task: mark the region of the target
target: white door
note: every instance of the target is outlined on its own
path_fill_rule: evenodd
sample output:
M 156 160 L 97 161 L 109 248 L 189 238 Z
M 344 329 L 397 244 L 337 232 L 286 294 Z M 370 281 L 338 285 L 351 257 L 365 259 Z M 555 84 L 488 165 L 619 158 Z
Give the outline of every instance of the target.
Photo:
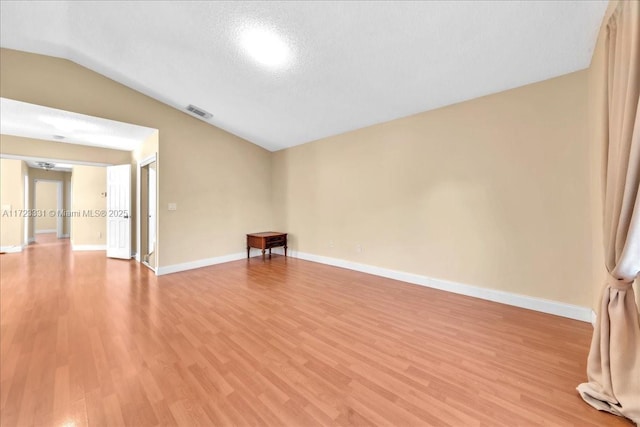
M 107 210 L 106 214 L 107 220 L 107 257 L 126 259 L 131 259 L 131 168 L 130 164 L 115 166 L 107 167 Z

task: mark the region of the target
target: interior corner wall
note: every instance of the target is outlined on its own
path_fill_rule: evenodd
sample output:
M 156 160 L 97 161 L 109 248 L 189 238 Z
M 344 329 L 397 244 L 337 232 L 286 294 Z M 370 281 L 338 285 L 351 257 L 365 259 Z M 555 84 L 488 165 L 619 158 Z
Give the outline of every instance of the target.
M 588 74 L 588 125 L 589 137 L 590 193 L 591 249 L 592 254 L 591 273 L 592 279 L 590 283 L 592 291 L 592 300 L 590 304 L 593 310 L 597 312 L 606 276 L 603 236 L 603 186 L 602 182 L 603 164 L 603 151 L 602 142 L 607 131 L 603 107 L 606 102 L 605 65 L 605 56 L 604 45 L 606 33 L 606 28 L 603 21 L 597 40 Z M 605 22 L 610 13 L 611 7 L 618 2 L 612 0 L 609 4 L 609 10 L 605 15 Z
M 245 249 L 245 233 L 273 228 L 271 185 L 271 153 L 251 143 L 67 60 L 0 48 L 0 95 L 7 98 L 99 117 L 141 125 L 159 130 L 158 207 L 158 267 L 187 263 L 232 254 L 242 254 Z M 167 211 L 168 203 L 176 203 L 177 211 Z
M 583 306 L 591 305 L 591 244 L 588 141 L 586 132 L 587 110 L 587 71 L 581 71 L 553 79 L 339 135 L 273 153 L 273 200 L 277 227 L 291 233 L 290 246 L 294 251 L 323 256 L 441 279 Z

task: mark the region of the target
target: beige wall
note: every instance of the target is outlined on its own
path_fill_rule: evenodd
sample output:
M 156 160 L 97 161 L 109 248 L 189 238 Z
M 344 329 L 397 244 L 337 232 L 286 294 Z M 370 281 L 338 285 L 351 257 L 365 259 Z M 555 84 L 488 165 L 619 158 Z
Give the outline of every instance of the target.
M 588 74 L 588 121 L 590 178 L 589 182 L 590 188 L 590 204 L 592 241 L 591 250 L 592 254 L 591 275 L 592 300 L 590 305 L 596 311 L 599 304 L 602 288 L 604 284 L 606 271 L 604 260 L 602 217 L 602 192 L 603 188 L 602 181 L 603 151 L 602 147 L 603 135 L 606 131 L 606 122 L 603 116 L 601 107 L 606 100 L 604 43 L 606 32 L 606 27 L 604 23 L 610 15 L 617 1 L 610 1 L 610 3 L 597 40 Z
M 97 147 L 84 146 L 76 144 L 63 143 L 6 135 L 0 135 L 0 153 L 11 155 L 56 160 L 68 160 L 73 161 L 106 164 L 122 164 L 131 162 L 131 152 L 127 151 L 109 149 Z M 0 75 L 0 81 L 4 80 Z
M 30 200 L 27 200 L 31 197 L 29 191 L 29 184 L 28 179 L 29 167 L 25 161 L 20 161 L 21 165 L 21 177 L 22 201 L 22 208 L 27 209 L 30 205 Z M 31 218 L 26 218 L 22 221 L 21 232 L 21 241 L 24 248 L 29 244 L 29 237 L 28 233 L 31 222 Z M 25 237 L 25 228 L 27 232 Z
M 268 151 L 159 102 L 67 60 L 3 49 L 0 52 L 0 94 L 4 97 L 60 109 L 151 127 L 159 130 L 159 157 L 158 266 L 165 266 L 244 251 L 245 233 L 272 228 L 271 189 L 271 155 Z M 177 211 L 166 210 L 168 203 L 177 203 Z
M 23 177 L 24 169 L 24 162 L 19 160 L 9 159 L 0 159 L 0 246 L 5 250 L 11 248 L 22 247 L 23 243 L 24 229 L 24 217 L 20 214 L 15 212 L 24 209 L 24 181 Z
M 102 167 L 86 166 L 74 166 L 71 177 L 73 190 L 71 208 L 72 212 L 97 211 L 106 211 L 106 195 L 107 181 L 106 168 Z M 96 216 L 95 217 L 80 215 L 71 218 L 71 242 L 73 246 L 90 245 L 106 245 L 106 217 Z
M 136 162 L 141 161 L 153 155 L 158 153 L 159 149 L 159 132 L 155 131 L 144 141 L 140 145 L 137 149 L 133 151 L 133 157 Z
M 58 207 L 58 183 L 49 181 L 38 180 L 35 182 L 34 209 L 47 214 L 41 216 L 39 215 L 34 218 L 35 222 L 35 233 L 46 232 L 55 232 L 57 228 L 57 213 L 58 209 L 62 209 L 62 206 Z M 55 212 L 56 214 L 50 216 L 50 212 Z
M 0 94 L 5 97 L 160 129 L 159 136 L 127 159 L 134 163 L 152 152 L 158 152 L 159 180 L 159 267 L 242 251 L 244 232 L 276 228 L 290 232 L 292 249 L 475 285 L 586 306 L 592 305 L 600 278 L 595 261 L 599 257 L 598 237 L 594 227 L 598 220 L 595 170 L 599 160 L 586 132 L 593 132 L 592 111 L 587 109 L 595 77 L 592 69 L 273 153 L 264 150 L 66 60 L 2 49 L 0 59 Z M 169 202 L 178 204 L 178 211 L 166 211 Z M 19 150 L 12 140 L 9 149 Z
M 585 306 L 591 305 L 589 193 L 589 167 L 586 129 L 587 109 L 587 72 L 583 71 L 550 80 L 276 152 L 273 157 L 273 190 L 278 228 L 291 233 L 291 246 L 294 250 L 479 286 Z
M 68 212 L 71 210 L 71 193 L 72 189 L 71 180 L 72 172 L 65 172 L 63 175 L 63 209 Z M 71 225 L 70 222 L 71 218 L 68 216 L 63 216 L 63 237 L 70 238 L 70 229 Z

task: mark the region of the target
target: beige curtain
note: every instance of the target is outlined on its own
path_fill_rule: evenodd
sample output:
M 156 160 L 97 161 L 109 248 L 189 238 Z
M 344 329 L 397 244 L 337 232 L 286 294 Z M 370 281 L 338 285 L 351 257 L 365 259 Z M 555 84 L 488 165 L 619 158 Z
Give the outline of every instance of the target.
M 640 320 L 632 286 L 640 270 L 640 114 L 638 107 L 640 92 L 640 1 L 622 1 L 616 7 L 607 24 L 606 56 L 607 64 L 607 98 L 603 113 L 608 120 L 608 136 L 603 143 L 605 148 L 604 183 L 604 232 L 605 262 L 609 274 L 604 288 L 588 360 L 587 373 L 589 382 L 578 386 L 578 390 L 583 399 L 595 408 L 628 418 L 640 426 Z

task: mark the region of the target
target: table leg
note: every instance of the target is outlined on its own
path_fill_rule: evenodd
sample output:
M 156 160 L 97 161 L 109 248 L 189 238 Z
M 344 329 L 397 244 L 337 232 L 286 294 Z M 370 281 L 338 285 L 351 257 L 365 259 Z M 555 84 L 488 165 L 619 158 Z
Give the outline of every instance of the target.
M 265 257 L 265 249 L 262 249 L 262 256 L 264 260 Z
M 250 246 L 247 246 L 247 259 L 251 258 L 250 257 Z
M 286 258 L 287 255 L 287 247 L 285 244 L 284 249 L 284 254 Z

